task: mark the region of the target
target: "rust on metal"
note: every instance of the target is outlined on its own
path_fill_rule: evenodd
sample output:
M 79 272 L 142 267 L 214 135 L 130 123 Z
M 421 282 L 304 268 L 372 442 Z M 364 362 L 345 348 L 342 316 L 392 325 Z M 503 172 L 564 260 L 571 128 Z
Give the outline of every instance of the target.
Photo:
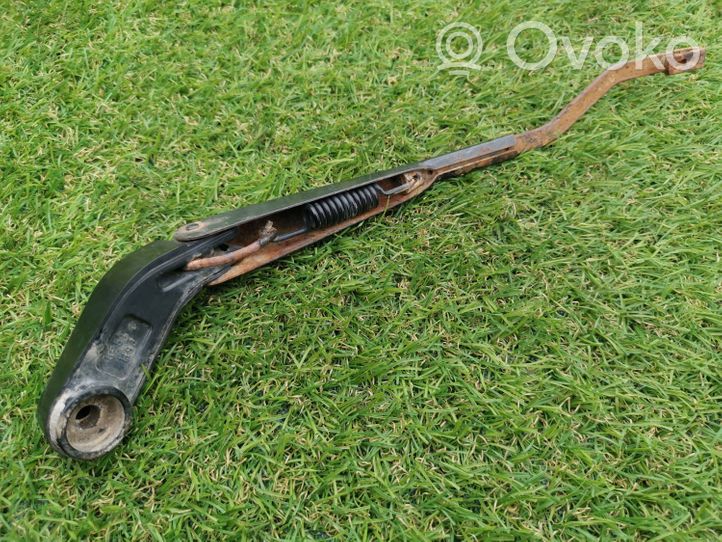
M 687 48 L 668 53 L 664 53 L 637 60 L 630 61 L 620 66 L 612 67 L 601 74 L 578 95 L 554 118 L 540 127 L 526 132 L 517 136 L 518 142 L 517 151 L 522 152 L 544 146 L 552 142 L 565 132 L 602 97 L 614 86 L 625 81 L 659 73 L 673 75 L 703 67 L 705 57 L 705 50 L 701 48 Z
M 611 67 L 602 73 L 566 106 L 558 115 L 542 126 L 516 135 L 510 135 L 401 168 L 398 178 L 410 185 L 406 191 L 382 199 L 374 208 L 320 230 L 310 231 L 284 241 L 269 243 L 262 248 L 250 244 L 247 252 L 240 253 L 233 266 L 209 284 L 217 285 L 247 273 L 352 225 L 397 206 L 421 193 L 432 185 L 436 180 L 464 174 L 470 171 L 510 159 L 524 152 L 550 144 L 566 131 L 585 113 L 614 86 L 625 81 L 658 73 L 675 74 L 700 68 L 704 64 L 705 50 L 701 48 L 688 48 L 631 61 L 625 64 Z M 206 262 L 217 261 L 221 265 L 229 262 L 224 259 L 205 258 Z M 393 175 L 383 174 L 383 179 L 394 179 Z
M 321 230 L 317 230 L 280 242 L 274 242 L 244 258 L 216 279 L 208 284 L 217 285 L 247 273 L 314 243 L 332 234 L 399 205 L 421 193 L 431 185 L 436 178 L 421 170 L 415 178 L 415 186 L 407 192 L 402 192 L 388 197 L 386 201 L 372 209 Z
M 259 250 L 273 239 L 277 232 L 272 223 L 268 221 L 261 232 L 258 239 L 247 245 L 233 251 L 215 256 L 195 259 L 186 264 L 184 270 L 190 271 L 207 268 L 218 267 L 233 264 L 237 262 Z

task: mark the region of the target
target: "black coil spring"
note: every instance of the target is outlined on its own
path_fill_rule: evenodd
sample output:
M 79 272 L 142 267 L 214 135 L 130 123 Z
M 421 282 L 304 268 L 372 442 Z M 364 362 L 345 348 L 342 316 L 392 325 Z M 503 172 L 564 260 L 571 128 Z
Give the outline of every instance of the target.
M 376 184 L 371 184 L 339 194 L 334 195 L 318 201 L 307 204 L 304 209 L 304 221 L 307 228 L 312 229 L 318 229 L 333 225 L 356 216 L 377 206 L 379 202 L 379 194 Z

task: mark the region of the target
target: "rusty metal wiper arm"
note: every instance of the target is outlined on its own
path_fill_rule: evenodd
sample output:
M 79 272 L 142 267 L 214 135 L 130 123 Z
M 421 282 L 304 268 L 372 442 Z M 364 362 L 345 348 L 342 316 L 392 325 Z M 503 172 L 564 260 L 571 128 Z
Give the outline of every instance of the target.
M 235 210 L 188 224 L 176 231 L 173 241 L 156 241 L 130 254 L 114 265 L 95 288 L 53 372 L 40 401 L 38 415 L 47 441 L 59 452 L 70 457 L 88 459 L 100 456 L 117 446 L 130 426 L 132 407 L 179 311 L 203 286 L 223 283 L 325 238 L 349 226 L 397 206 L 420 194 L 437 180 L 458 175 L 511 158 L 554 141 L 611 88 L 620 82 L 655 73 L 674 74 L 699 68 L 704 64 L 705 51 L 697 47 L 644 58 L 638 65 L 634 61 L 605 71 L 553 119 L 541 127 L 516 135 L 510 135 L 413 164 Z

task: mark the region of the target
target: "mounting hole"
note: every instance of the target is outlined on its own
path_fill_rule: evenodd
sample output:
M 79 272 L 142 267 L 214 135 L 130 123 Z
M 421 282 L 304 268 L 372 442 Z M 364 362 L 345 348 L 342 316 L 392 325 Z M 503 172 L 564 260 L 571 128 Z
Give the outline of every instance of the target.
M 95 427 L 100 417 L 100 409 L 97 405 L 89 404 L 84 406 L 76 412 L 75 419 L 76 423 L 82 428 L 87 429 Z
M 185 228 L 186 230 L 191 231 L 199 228 L 200 226 L 200 224 L 196 222 L 197 223 L 191 223 L 186 225 Z
M 98 395 L 83 400 L 74 407 L 68 418 L 65 432 L 67 441 L 72 447 L 81 452 L 92 453 L 96 452 L 101 453 L 113 447 L 122 436 L 126 420 L 125 410 L 120 400 L 112 395 Z

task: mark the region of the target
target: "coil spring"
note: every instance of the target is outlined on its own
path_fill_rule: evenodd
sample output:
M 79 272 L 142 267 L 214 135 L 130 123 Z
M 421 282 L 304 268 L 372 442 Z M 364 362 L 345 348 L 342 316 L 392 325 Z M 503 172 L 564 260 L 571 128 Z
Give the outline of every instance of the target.
M 304 210 L 304 222 L 308 229 L 318 229 L 333 225 L 356 216 L 377 206 L 379 202 L 378 186 L 372 184 L 331 196 L 321 200 L 307 204 Z

